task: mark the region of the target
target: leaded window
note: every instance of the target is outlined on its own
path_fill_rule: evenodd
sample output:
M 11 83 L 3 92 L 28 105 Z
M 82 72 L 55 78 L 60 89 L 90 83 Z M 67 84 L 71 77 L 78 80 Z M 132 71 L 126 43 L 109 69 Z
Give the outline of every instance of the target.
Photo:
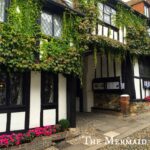
M 99 19 L 105 22 L 106 23 L 114 26 L 114 19 L 116 18 L 114 18 L 116 14 L 116 10 L 107 5 L 100 3 L 98 4 L 99 12 Z
M 57 78 L 56 75 L 52 74 L 48 72 L 42 72 L 42 101 L 44 105 L 48 105 L 55 104 L 56 102 L 56 95 L 57 91 L 56 86 L 57 88 L 57 81 L 56 83 Z
M 10 107 L 11 106 L 20 106 L 24 105 L 23 100 L 23 81 L 24 75 L 21 73 L 13 73 L 1 71 L 0 74 L 0 106 L 3 105 Z
M 22 83 L 23 85 L 22 80 L 22 75 L 20 74 L 10 74 L 9 78 L 10 82 L 9 80 L 10 84 L 9 82 L 10 86 L 9 84 L 10 92 L 10 105 L 20 105 L 24 104 L 22 102 L 22 89 L 23 91 L 22 85 L 23 87 Z
M 5 11 L 5 0 L 0 0 L 0 22 L 3 22 L 4 21 Z
M 41 17 L 41 29 L 43 34 L 52 36 L 59 37 L 61 36 L 62 27 L 62 23 L 61 16 L 58 15 L 45 12 L 42 12 Z

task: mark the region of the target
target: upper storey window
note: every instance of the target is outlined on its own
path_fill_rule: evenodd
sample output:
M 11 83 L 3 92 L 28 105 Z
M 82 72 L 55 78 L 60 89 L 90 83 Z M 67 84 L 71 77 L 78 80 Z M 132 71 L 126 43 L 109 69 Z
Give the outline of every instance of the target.
M 0 0 L 0 22 L 3 22 L 4 21 L 5 11 L 5 0 Z
M 59 37 L 61 36 L 62 26 L 62 22 L 61 17 L 55 14 L 48 13 L 44 12 L 42 12 L 41 17 L 41 29 L 43 34 L 51 36 Z
M 107 5 L 100 3 L 98 4 L 99 12 L 99 19 L 105 22 L 106 23 L 114 26 L 114 17 L 116 14 L 116 10 Z
M 146 6 L 144 6 L 144 12 L 145 16 L 149 18 L 150 16 L 150 7 Z

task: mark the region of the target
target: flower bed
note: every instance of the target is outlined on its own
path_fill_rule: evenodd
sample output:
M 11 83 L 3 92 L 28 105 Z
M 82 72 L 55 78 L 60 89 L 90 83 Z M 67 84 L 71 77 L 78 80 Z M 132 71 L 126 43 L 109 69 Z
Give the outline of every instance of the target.
M 24 133 L 19 133 L 17 134 L 13 133 L 9 135 L 7 134 L 1 135 L 0 138 L 0 148 L 5 148 L 11 146 L 16 146 L 24 143 L 28 143 L 32 141 L 34 138 L 44 136 L 51 136 L 53 134 L 57 133 L 59 130 L 60 129 L 56 127 L 58 126 L 44 126 L 46 127 L 41 127 L 29 130 L 29 131 L 23 134 Z

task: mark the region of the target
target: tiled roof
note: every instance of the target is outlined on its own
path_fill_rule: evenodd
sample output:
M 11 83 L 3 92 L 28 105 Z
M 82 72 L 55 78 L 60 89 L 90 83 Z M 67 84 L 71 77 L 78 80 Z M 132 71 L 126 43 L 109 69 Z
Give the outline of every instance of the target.
M 130 6 L 131 6 L 141 2 L 145 2 L 149 4 L 150 4 L 150 0 L 131 0 L 126 3 Z

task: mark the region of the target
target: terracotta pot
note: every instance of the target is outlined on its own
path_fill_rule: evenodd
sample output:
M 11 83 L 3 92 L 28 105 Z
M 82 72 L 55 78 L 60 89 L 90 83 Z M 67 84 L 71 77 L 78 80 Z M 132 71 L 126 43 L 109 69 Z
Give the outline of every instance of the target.
M 129 103 L 130 97 L 127 95 L 122 95 L 120 98 L 120 105 L 122 114 L 126 116 L 129 114 L 129 107 L 130 101 Z

